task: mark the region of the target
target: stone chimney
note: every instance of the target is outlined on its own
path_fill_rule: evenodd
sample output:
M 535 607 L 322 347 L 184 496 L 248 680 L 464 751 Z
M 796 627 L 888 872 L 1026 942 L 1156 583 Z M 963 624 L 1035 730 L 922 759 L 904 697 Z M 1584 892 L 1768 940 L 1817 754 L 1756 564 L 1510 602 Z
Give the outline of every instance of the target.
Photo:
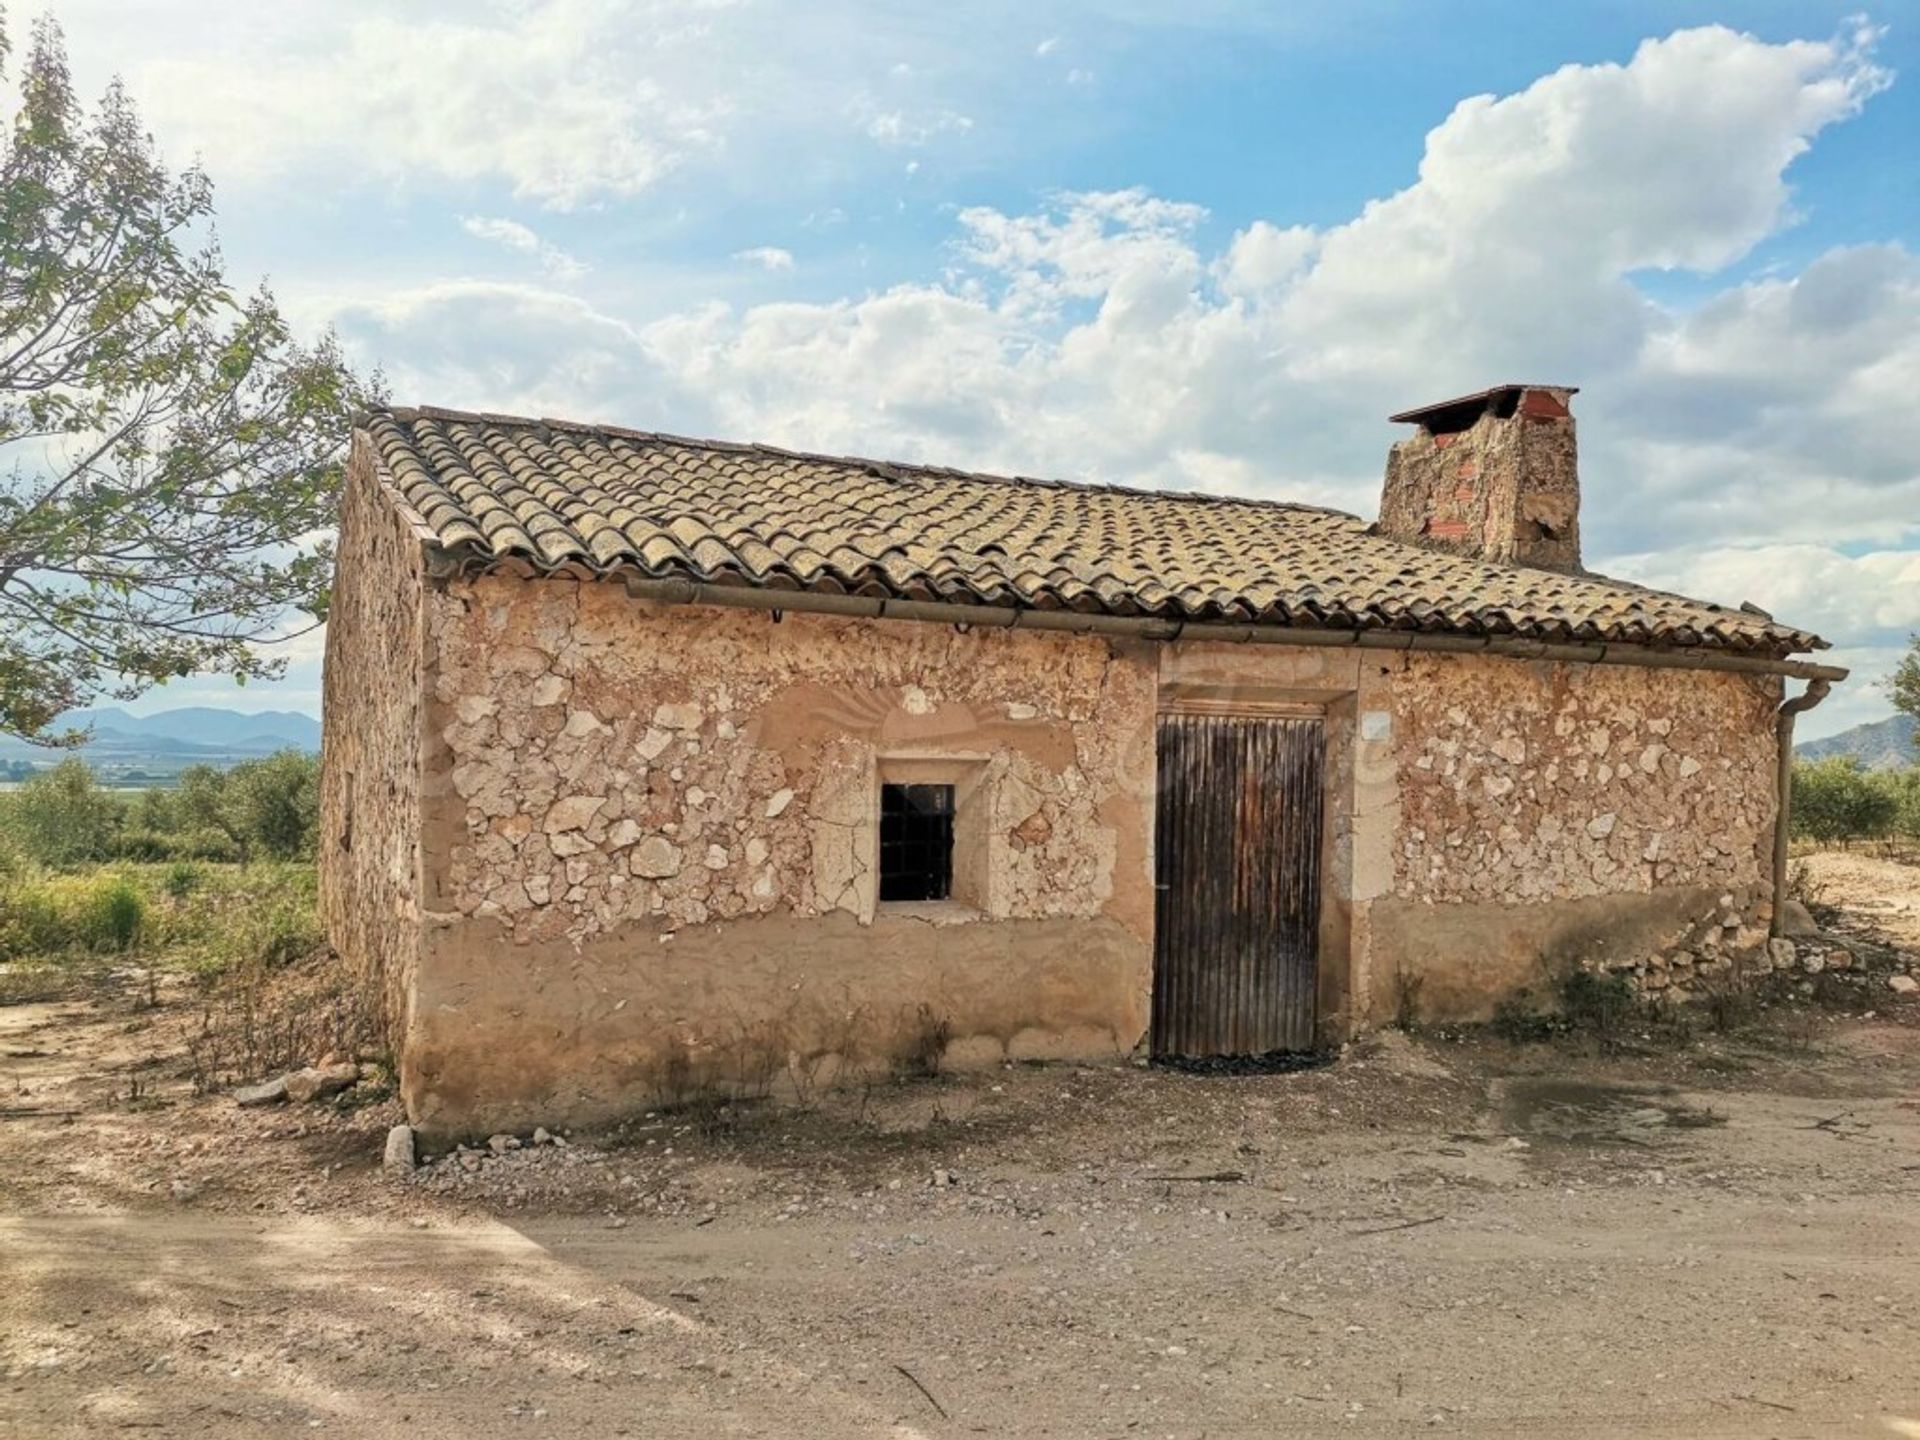
M 1579 493 L 1574 422 L 1568 405 L 1575 387 L 1510 384 L 1390 416 L 1391 421 L 1417 425 L 1416 433 L 1392 446 L 1386 472 L 1378 531 L 1391 537 L 1494 561 L 1568 572 L 1581 570 L 1578 524 Z

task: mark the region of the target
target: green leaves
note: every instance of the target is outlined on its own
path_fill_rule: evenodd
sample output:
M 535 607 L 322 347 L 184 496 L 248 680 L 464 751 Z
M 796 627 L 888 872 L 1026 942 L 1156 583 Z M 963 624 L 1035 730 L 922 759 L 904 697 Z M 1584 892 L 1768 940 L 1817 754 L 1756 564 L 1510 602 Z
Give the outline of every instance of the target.
M 197 169 L 174 177 L 161 164 L 124 89 L 114 84 L 90 116 L 74 95 L 58 27 L 46 20 L 35 26 L 20 78 L 21 108 L 0 148 L 0 729 L 36 737 L 58 712 L 103 694 L 125 698 L 168 678 L 205 671 L 255 679 L 278 673 L 282 665 L 263 649 L 290 610 L 323 615 L 331 552 L 310 537 L 332 526 L 343 443 L 354 414 L 378 395 L 349 371 L 331 337 L 302 348 L 264 288 L 243 299 L 230 290 L 206 228 L 212 216 L 212 186 Z M 8 52 L 0 21 L 0 61 Z
M 1920 635 L 1910 637 L 1909 649 L 1886 681 L 1895 709 L 1920 720 Z M 1916 744 L 1920 744 L 1920 732 L 1917 732 Z
M 1905 779 L 1900 772 L 1868 772 L 1854 756 L 1834 756 L 1816 761 L 1797 760 L 1794 764 L 1790 823 L 1793 835 L 1825 845 L 1884 837 L 1900 818 Z

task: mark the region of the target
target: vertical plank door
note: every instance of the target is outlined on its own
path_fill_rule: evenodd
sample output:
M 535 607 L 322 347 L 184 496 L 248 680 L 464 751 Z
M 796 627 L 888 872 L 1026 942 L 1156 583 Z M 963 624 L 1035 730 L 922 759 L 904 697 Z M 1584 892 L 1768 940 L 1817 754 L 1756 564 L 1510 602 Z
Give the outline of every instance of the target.
M 1312 1049 L 1315 1039 L 1320 855 L 1324 743 L 1319 719 L 1168 714 L 1158 720 L 1155 955 L 1151 1047 L 1155 1057 L 1237 1056 Z

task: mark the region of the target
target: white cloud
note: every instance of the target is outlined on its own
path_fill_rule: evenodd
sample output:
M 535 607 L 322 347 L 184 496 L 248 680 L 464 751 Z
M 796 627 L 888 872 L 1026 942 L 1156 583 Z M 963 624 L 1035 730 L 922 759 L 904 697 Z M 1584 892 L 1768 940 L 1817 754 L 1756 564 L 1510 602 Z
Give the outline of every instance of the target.
M 478 5 L 451 18 L 389 15 L 341 6 L 293 5 L 303 23 L 268 24 L 263 14 L 236 13 L 233 25 L 190 26 L 196 33 L 220 32 L 223 44 L 183 52 L 161 45 L 129 67 L 147 118 L 173 147 L 200 151 L 229 183 L 278 177 L 330 160 L 359 174 L 397 178 L 425 173 L 461 182 L 500 176 L 521 196 L 559 209 L 640 192 L 692 156 L 717 147 L 730 104 L 705 64 L 687 66 L 683 57 L 700 51 L 713 6 L 694 0 L 654 0 L 615 7 L 593 0 L 530 0 Z
M 1258 219 L 1235 236 L 1227 252 L 1214 268 L 1222 289 L 1230 295 L 1253 299 L 1274 293 L 1298 275 L 1321 242 L 1312 227 L 1298 225 L 1282 228 Z
M 695 306 L 631 326 L 550 293 L 479 294 L 469 286 L 375 308 L 349 332 L 388 345 L 478 404 L 527 409 L 526 390 L 576 413 L 823 448 L 1064 475 L 1288 495 L 1372 513 L 1392 409 L 1510 378 L 1579 383 L 1588 553 L 1648 582 L 1759 603 L 1881 664 L 1912 616 L 1920 580 L 1904 547 L 1920 537 L 1920 260 L 1896 245 L 1837 249 L 1794 273 L 1727 285 L 1690 309 L 1661 306 L 1634 282 L 1650 266 L 1718 271 L 1794 220 L 1786 169 L 1826 127 L 1851 117 L 1886 81 L 1861 34 L 1776 45 L 1711 26 L 1645 43 L 1625 65 L 1567 66 L 1511 96 L 1464 101 L 1430 133 L 1416 182 L 1326 229 L 1259 220 L 1214 244 L 1202 208 L 1135 190 L 1055 196 L 1030 215 L 977 206 L 961 211 L 946 273 L 864 295 L 807 303 Z
M 1465 101 L 1430 134 L 1417 183 L 1325 231 L 1255 221 L 1213 254 L 1197 242 L 1203 210 L 1136 191 L 1063 196 L 1029 216 L 976 207 L 959 213 L 958 266 L 946 279 L 828 304 L 698 312 L 648 327 L 648 346 L 717 422 L 810 443 L 850 444 L 1177 482 L 1194 454 L 1236 459 L 1270 492 L 1300 473 L 1346 477 L 1345 503 L 1372 508 L 1385 412 L 1501 378 L 1579 382 L 1594 551 L 1632 551 L 1679 534 L 1750 543 L 1802 522 L 1829 540 L 1867 536 L 1890 542 L 1920 509 L 1918 408 L 1898 403 L 1920 377 L 1920 292 L 1913 256 L 1892 247 L 1836 253 L 1795 276 L 1732 288 L 1692 313 L 1662 310 L 1632 283 L 1648 265 L 1723 265 L 1791 218 L 1784 168 L 1827 126 L 1852 114 L 1887 80 L 1857 36 L 1773 46 L 1716 26 L 1645 43 L 1627 65 L 1567 66 L 1513 96 Z M 1764 369 L 1754 357 L 1805 356 Z
M 628 413 L 654 380 L 636 334 L 628 325 L 599 311 L 577 297 L 540 287 L 475 281 L 449 281 L 398 293 L 341 302 L 332 313 L 340 335 L 358 359 L 383 365 L 395 401 L 480 409 L 502 408 L 572 419 L 606 418 Z
M 1811 629 L 1835 642 L 1835 649 L 1820 656 L 1823 661 L 1851 669 L 1853 674 L 1798 732 L 1806 739 L 1884 716 L 1892 704 L 1882 683 L 1906 649 L 1909 636 L 1920 631 L 1920 550 L 1890 550 L 1851 555 L 1821 545 L 1787 542 L 1736 548 L 1687 547 L 1659 553 L 1619 557 L 1606 562 L 1610 572 L 1644 583 L 1734 605 L 1748 600 L 1789 623 Z
M 794 268 L 795 260 L 791 252 L 783 248 L 772 246 L 757 246 L 733 252 L 733 259 L 758 266 L 770 272 L 790 271 Z
M 476 216 L 468 216 L 461 219 L 462 228 L 469 234 L 526 254 L 537 254 L 540 247 L 540 241 L 536 232 L 523 224 L 508 219 Z
M 1061 40 L 1059 36 L 1052 36 L 1044 39 L 1035 46 L 1034 55 L 1039 58 L 1044 58 L 1054 53 L 1059 47 Z
M 1620 557 L 1609 562 L 1611 569 L 1626 578 L 1731 604 L 1749 601 L 1800 626 L 1835 633 L 1902 635 L 1920 629 L 1920 550 L 1888 550 L 1852 556 L 1831 548 L 1805 543 L 1777 543 L 1734 548 L 1684 547 L 1663 552 Z
M 1629 275 L 1645 268 L 1716 269 L 1738 258 L 1790 216 L 1784 170 L 1826 126 L 1850 116 L 1888 80 L 1864 47 L 1871 37 L 1771 45 L 1721 27 L 1706 27 L 1643 43 L 1627 65 L 1566 66 L 1514 95 L 1464 100 L 1429 136 L 1415 185 L 1367 206 L 1357 219 L 1324 234 L 1314 267 L 1287 304 L 1286 327 L 1303 342 L 1293 363 L 1297 374 L 1445 385 L 1464 375 L 1488 376 L 1520 361 L 1579 376 L 1619 363 L 1639 346 L 1655 316 Z
M 858 96 L 847 105 L 847 113 L 859 130 L 877 144 L 892 148 L 923 148 L 941 135 L 972 130 L 974 122 L 969 116 L 950 109 L 913 109 L 883 106 L 870 96 Z
M 142 0 L 60 0 L 82 89 L 95 90 L 114 72 L 124 74 L 146 120 L 175 164 L 198 154 L 221 185 L 224 201 L 271 196 L 296 183 L 309 203 L 340 192 L 389 198 L 425 189 L 465 192 L 457 203 L 482 204 L 470 192 L 506 186 L 517 199 L 560 210 L 610 206 L 683 178 L 689 190 L 762 194 L 815 173 L 795 158 L 818 159 L 845 183 L 893 170 L 890 151 L 938 146 L 964 150 L 976 166 L 1030 151 L 1050 108 L 1026 69 L 1032 34 L 991 14 L 957 18 L 951 7 L 889 7 L 883 17 L 861 0 L 771 6 L 742 0 L 442 0 L 405 7 L 309 0 Z M 1107 34 L 1146 36 L 1191 22 L 1191 3 L 1172 19 L 1152 4 L 1099 8 Z M 1221 15 L 1221 23 L 1265 31 L 1264 17 Z M 1079 106 L 1072 125 L 1099 124 Z
M 589 268 L 563 250 L 545 241 L 530 227 L 510 219 L 496 217 L 468 216 L 461 219 L 462 230 L 475 237 L 537 259 L 552 277 L 561 281 L 578 280 Z

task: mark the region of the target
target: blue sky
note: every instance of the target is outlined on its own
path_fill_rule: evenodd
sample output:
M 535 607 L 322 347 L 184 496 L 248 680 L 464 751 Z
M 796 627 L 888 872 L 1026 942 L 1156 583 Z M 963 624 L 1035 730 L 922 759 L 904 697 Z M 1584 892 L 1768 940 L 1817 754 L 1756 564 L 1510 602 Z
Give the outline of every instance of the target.
M 1818 4 L 1169 4 L 760 4 L 707 0 L 548 0 L 393 7 L 305 0 L 119 4 L 66 0 L 59 10 L 83 89 L 122 72 L 169 156 L 202 159 L 217 183 L 223 245 L 237 279 L 265 274 L 303 328 L 330 326 L 407 401 L 530 412 L 1033 472 L 1290 496 L 1371 514 L 1394 409 L 1503 379 L 1579 383 L 1588 563 L 1649 582 L 1764 607 L 1827 634 L 1866 681 L 1883 672 L 1920 618 L 1920 166 L 1920 41 L 1900 16 Z M 145 707 L 210 701 L 315 708 L 317 663 L 307 643 L 280 687 L 170 686 Z M 1885 697 L 1856 682 L 1808 719 L 1811 734 L 1886 713 Z

